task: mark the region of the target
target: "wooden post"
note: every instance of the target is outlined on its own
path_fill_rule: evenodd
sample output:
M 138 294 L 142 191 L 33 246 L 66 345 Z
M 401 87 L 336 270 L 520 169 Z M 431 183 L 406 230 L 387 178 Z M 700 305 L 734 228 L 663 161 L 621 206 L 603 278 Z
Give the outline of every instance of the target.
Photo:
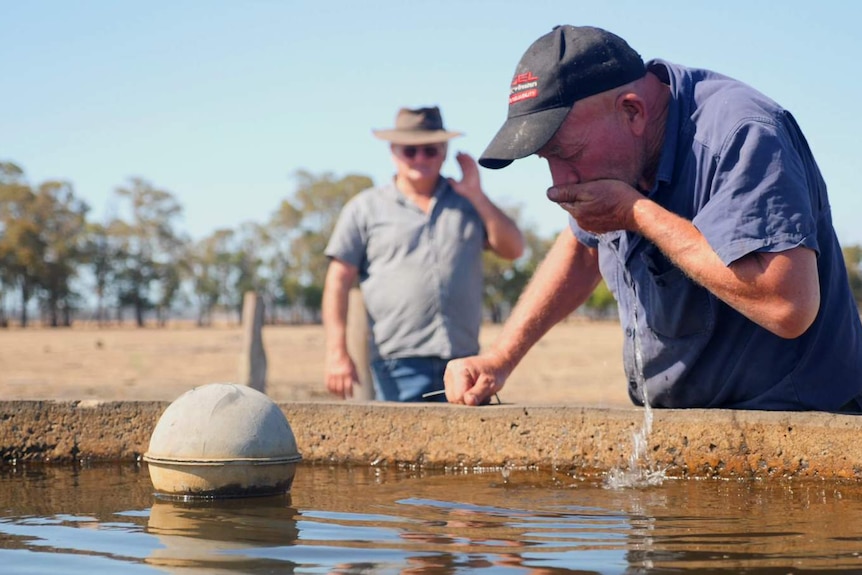
M 262 334 L 264 319 L 264 304 L 261 297 L 257 293 L 250 291 L 243 295 L 242 327 L 243 337 L 239 370 L 239 384 L 247 385 L 265 394 L 266 383 L 267 363 Z
M 349 355 L 353 360 L 357 370 L 360 384 L 358 388 L 354 387 L 353 400 L 358 401 L 374 400 L 375 396 L 370 369 L 369 348 L 369 327 L 363 299 L 359 288 L 351 288 L 348 298 L 347 333 L 347 346 Z

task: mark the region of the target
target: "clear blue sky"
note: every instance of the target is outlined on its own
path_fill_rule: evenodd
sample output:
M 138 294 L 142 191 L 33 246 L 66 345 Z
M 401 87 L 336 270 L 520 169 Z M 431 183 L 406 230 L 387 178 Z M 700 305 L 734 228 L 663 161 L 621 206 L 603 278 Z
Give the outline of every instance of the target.
M 792 111 L 806 133 L 830 188 L 837 233 L 843 244 L 862 243 L 862 156 L 859 152 L 862 120 L 857 99 L 862 92 L 861 3 L 841 0 L 812 2 L 759 0 L 710 2 L 656 1 L 433 0 L 428 2 L 358 0 L 155 0 L 151 1 L 63 0 L 22 2 L 0 0 L 0 70 L 4 83 L 0 100 L 0 160 L 19 163 L 33 185 L 57 177 L 73 182 L 76 193 L 92 206 L 95 221 L 110 214 L 112 190 L 137 175 L 174 194 L 185 209 L 180 228 L 197 240 L 218 228 L 234 228 L 247 221 L 264 223 L 296 186 L 295 171 L 367 174 L 380 184 L 392 175 L 387 145 L 371 136 L 371 128 L 390 128 L 399 106 L 440 105 L 448 128 L 466 132 L 452 147 L 478 156 L 504 119 L 509 81 L 518 59 L 529 44 L 556 24 L 597 25 L 621 35 L 646 59 L 657 57 L 716 70 L 749 82 Z M 481 170 L 486 193 L 505 204 L 522 206 L 526 221 L 547 235 L 564 227 L 566 215 L 543 196 L 551 181 L 545 164 L 531 157 L 500 171 Z M 443 170 L 459 177 L 457 164 L 450 158 Z

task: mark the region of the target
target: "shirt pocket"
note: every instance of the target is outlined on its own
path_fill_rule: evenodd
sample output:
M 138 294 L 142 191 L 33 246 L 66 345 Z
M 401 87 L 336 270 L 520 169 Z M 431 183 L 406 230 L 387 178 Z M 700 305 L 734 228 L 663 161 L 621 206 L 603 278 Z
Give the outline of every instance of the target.
M 712 306 L 712 297 L 706 289 L 690 280 L 680 269 L 674 266 L 656 247 L 652 246 L 640 254 L 642 265 L 640 286 L 644 303 L 644 314 L 648 327 L 658 335 L 669 338 L 682 338 L 704 333 L 711 330 L 714 324 L 714 316 Z

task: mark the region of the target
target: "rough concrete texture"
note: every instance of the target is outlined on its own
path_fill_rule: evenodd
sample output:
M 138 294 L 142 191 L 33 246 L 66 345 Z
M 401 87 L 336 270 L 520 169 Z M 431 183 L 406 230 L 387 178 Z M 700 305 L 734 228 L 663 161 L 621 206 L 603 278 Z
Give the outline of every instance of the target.
M 156 422 L 168 404 L 160 402 L 41 401 L 0 402 L 0 458 L 5 461 L 20 461 L 68 462 L 85 459 L 96 460 L 134 460 L 144 453 Z
M 382 403 L 308 403 L 280 404 L 294 432 L 301 455 L 306 462 L 443 467 L 495 467 L 500 466 L 554 468 L 587 476 L 629 466 L 634 437 L 644 426 L 644 409 L 600 409 L 571 406 L 552 407 L 494 406 L 471 408 L 443 404 L 405 405 Z M 667 475 L 693 477 L 813 477 L 862 479 L 862 417 L 815 413 L 764 412 L 715 410 L 655 410 L 645 458 L 638 465 L 666 471 Z M 17 402 L 0 402 L 0 456 L 5 461 L 133 460 L 147 451 L 150 435 L 167 402 Z

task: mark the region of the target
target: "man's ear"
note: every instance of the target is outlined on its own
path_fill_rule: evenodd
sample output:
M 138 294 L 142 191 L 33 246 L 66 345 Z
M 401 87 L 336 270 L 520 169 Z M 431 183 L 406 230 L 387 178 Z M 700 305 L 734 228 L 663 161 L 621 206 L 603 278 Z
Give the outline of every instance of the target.
M 616 103 L 618 108 L 622 113 L 625 120 L 635 136 L 642 136 L 646 128 L 647 121 L 646 116 L 646 105 L 643 99 L 637 94 L 633 92 L 626 92 L 619 95 Z

